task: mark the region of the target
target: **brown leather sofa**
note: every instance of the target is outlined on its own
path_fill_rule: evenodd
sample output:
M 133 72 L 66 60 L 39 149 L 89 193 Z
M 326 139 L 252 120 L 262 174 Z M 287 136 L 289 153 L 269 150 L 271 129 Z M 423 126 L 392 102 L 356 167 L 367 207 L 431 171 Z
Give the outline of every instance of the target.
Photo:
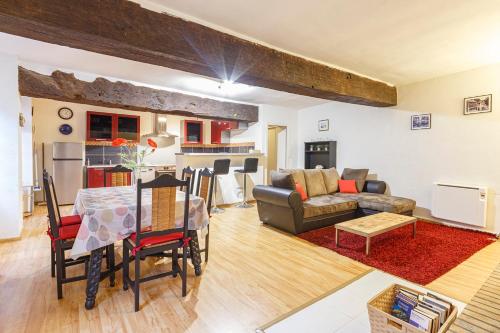
M 338 172 L 333 168 L 325 170 L 305 170 L 301 169 L 285 170 L 272 174 L 273 182 L 272 186 L 257 185 L 253 190 L 253 195 L 256 200 L 260 220 L 264 223 L 290 233 L 295 234 L 332 225 L 341 222 L 363 216 L 380 212 L 390 212 L 407 215 L 412 215 L 416 202 L 410 199 L 386 195 L 386 185 L 383 181 L 359 179 L 355 177 L 359 193 L 338 193 Z M 307 191 L 308 197 L 307 201 L 302 201 L 300 195 L 295 189 L 295 183 L 299 183 Z M 347 175 L 350 170 L 356 172 L 362 170 L 366 171 L 364 177 L 368 173 L 368 169 L 345 169 L 342 178 L 349 179 Z

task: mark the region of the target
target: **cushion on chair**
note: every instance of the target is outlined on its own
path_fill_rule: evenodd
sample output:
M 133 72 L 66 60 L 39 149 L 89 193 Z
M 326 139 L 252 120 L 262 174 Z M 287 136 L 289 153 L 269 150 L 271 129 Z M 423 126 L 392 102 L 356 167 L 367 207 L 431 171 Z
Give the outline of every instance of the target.
M 80 227 L 80 224 L 75 224 L 71 225 L 59 227 L 59 238 L 62 240 L 64 240 L 76 238 L 78 231 Z
M 317 169 L 305 169 L 304 172 L 305 180 L 306 180 L 308 196 L 311 197 L 322 195 L 326 195 L 327 191 L 325 185 L 323 176 L 321 170 Z
M 61 217 L 61 220 L 60 225 L 62 226 L 66 226 L 76 224 L 80 224 L 82 221 L 79 215 L 72 215 L 70 216 L 65 216 Z
M 283 188 L 293 190 L 295 189 L 295 183 L 293 178 L 291 174 L 283 172 L 271 171 L 271 182 L 272 186 L 280 188 Z
M 329 193 L 334 193 L 338 191 L 338 181 L 340 177 L 336 169 L 337 168 L 331 167 L 333 168 L 325 169 L 321 169 L 321 172 L 323 176 L 325 185 L 328 194 Z
M 341 178 L 345 180 L 354 180 L 356 181 L 356 185 L 358 192 L 362 192 L 365 184 L 369 169 L 355 169 L 345 168 L 343 171 L 342 176 Z
M 308 218 L 317 216 L 330 214 L 352 210 L 355 210 L 357 207 L 357 202 L 348 198 L 343 198 L 331 195 L 323 195 L 310 198 L 304 202 L 304 218 Z
M 143 247 L 152 246 L 179 240 L 182 240 L 184 236 L 182 232 L 176 232 L 178 233 L 173 233 L 165 235 L 142 238 L 139 245 L 136 242 L 136 233 L 131 234 L 130 239 L 135 245 L 137 248 L 138 246 Z
M 280 169 L 280 172 L 288 173 L 291 174 L 294 180 L 294 184 L 298 182 L 307 193 L 307 187 L 303 169 Z

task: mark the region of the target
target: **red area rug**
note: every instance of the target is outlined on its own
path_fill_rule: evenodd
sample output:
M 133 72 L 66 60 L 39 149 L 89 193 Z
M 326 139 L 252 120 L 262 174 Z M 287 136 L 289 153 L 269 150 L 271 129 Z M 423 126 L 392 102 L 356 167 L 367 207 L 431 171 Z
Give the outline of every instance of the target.
M 458 265 L 479 250 L 497 240 L 493 235 L 421 221 L 417 221 L 417 235 L 415 239 L 412 238 L 412 224 L 371 238 L 371 247 L 369 256 L 365 256 L 365 238 L 348 232 L 340 231 L 339 248 L 335 248 L 335 227 L 333 226 L 311 231 L 297 235 L 302 239 L 332 250 L 340 254 L 381 270 L 414 282 L 424 285 L 429 283 Z

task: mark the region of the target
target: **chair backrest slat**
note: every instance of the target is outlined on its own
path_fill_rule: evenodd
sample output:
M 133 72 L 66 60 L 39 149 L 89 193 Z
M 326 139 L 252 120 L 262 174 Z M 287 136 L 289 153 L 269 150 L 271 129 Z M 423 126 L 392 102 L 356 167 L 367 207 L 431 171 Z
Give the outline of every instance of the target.
M 105 169 L 105 187 L 128 186 L 130 185 L 130 177 L 132 170 L 131 170 L 120 165 L 118 165 L 110 169 Z
M 189 166 L 188 166 L 182 170 L 181 180 L 185 180 L 189 179 L 189 183 L 190 187 L 189 194 L 193 194 L 195 181 L 197 170 L 195 169 L 193 169 Z M 185 187 L 181 187 L 181 191 L 185 191 Z
M 188 192 L 190 187 L 188 180 L 178 180 L 174 177 L 168 174 L 164 174 L 150 182 L 144 183 L 139 179 L 137 185 L 137 210 L 136 225 L 137 243 L 143 237 L 164 235 L 176 232 L 183 232 L 185 237 L 187 237 L 188 229 L 189 193 L 185 192 L 184 207 L 185 215 L 184 213 L 183 225 L 177 227 L 175 218 L 176 198 L 176 192 L 178 187 L 186 188 Z M 143 190 L 148 188 L 152 189 L 151 229 L 143 230 L 141 221 L 143 212 L 141 208 L 142 204 L 142 196 Z
M 215 177 L 215 173 L 206 168 L 199 172 L 198 177 L 198 181 L 197 186 L 196 195 L 204 199 L 207 206 L 208 212 L 210 216 L 212 201 L 213 192 Z

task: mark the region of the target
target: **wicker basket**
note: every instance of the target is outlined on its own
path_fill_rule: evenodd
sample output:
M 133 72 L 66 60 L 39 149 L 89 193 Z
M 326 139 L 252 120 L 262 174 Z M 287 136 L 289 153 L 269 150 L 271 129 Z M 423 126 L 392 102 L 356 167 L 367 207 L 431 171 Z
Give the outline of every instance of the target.
M 417 328 L 414 326 L 391 315 L 391 310 L 394 303 L 395 297 L 400 288 L 404 288 L 419 294 L 424 294 L 420 292 L 394 283 L 393 285 L 381 292 L 370 300 L 367 305 L 372 333 L 425 333 L 425 331 Z M 445 322 L 438 331 L 438 333 L 446 332 L 457 316 L 457 311 L 456 307 L 452 305 L 451 313 Z

